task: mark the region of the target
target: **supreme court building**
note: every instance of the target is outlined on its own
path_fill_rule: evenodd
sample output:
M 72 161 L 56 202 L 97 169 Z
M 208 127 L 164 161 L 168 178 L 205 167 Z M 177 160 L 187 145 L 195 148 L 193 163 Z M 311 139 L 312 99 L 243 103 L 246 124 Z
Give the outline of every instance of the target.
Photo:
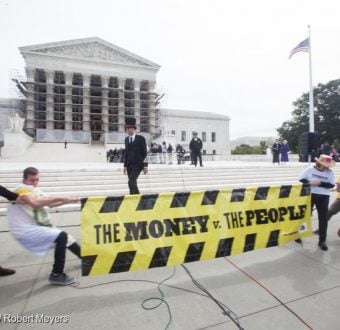
M 156 95 L 154 91 L 156 80 L 156 74 L 160 67 L 159 65 L 96 37 L 82 39 L 29 46 L 18 48 L 26 61 L 26 81 L 21 82 L 26 89 L 25 130 L 39 142 L 53 142 L 66 140 L 70 142 L 95 142 L 110 143 L 121 142 L 124 138 L 124 124 L 126 116 L 135 116 L 138 130 L 148 137 L 157 133 L 159 111 L 156 106 Z
M 136 118 L 137 129 L 146 139 L 149 144 L 155 140 L 164 141 L 168 138 L 174 144 L 188 145 L 193 131 L 197 131 L 205 143 L 206 154 L 230 154 L 229 139 L 229 117 L 212 113 L 193 111 L 160 109 L 158 101 L 161 97 L 155 92 L 156 78 L 160 65 L 96 37 L 20 47 L 19 49 L 25 61 L 26 78 L 14 79 L 22 97 L 20 101 L 20 116 L 25 118 L 24 131 L 33 138 L 35 142 L 61 142 L 95 144 L 122 144 L 125 136 L 125 118 L 131 116 Z M 8 102 L 7 111 L 12 112 L 12 103 Z M 5 113 L 5 105 L 1 111 Z

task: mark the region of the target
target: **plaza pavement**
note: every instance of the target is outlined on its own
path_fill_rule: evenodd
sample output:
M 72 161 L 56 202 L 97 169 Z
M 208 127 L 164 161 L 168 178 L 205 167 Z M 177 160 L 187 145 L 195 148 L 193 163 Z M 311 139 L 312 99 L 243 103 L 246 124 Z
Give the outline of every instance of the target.
M 238 328 L 207 295 L 197 288 L 181 266 L 156 268 L 147 270 L 89 277 L 81 277 L 80 262 L 68 251 L 65 271 L 78 279 L 78 286 L 58 287 L 49 285 L 47 279 L 51 269 L 53 258 L 52 252 L 43 258 L 39 258 L 25 251 L 8 233 L 5 218 L 0 216 L 0 266 L 16 268 L 16 275 L 0 278 L 0 329 L 11 329 L 165 329 L 170 321 L 168 329 L 207 329 L 214 330 Z M 329 252 L 323 252 L 318 249 L 316 236 L 304 240 L 302 246 L 294 242 L 283 246 L 254 251 L 230 257 L 185 264 L 195 279 L 202 285 L 219 301 L 234 313 L 243 329 L 339 329 L 338 313 L 340 298 L 340 238 L 335 234 L 340 224 L 340 213 L 329 222 L 328 238 Z M 52 213 L 53 222 L 80 240 L 80 213 L 76 212 Z M 163 293 L 165 303 L 154 309 L 146 310 L 141 307 L 144 300 L 153 297 L 161 297 L 158 284 L 171 277 L 160 286 Z M 46 323 L 49 317 L 59 317 L 54 324 L 38 323 L 37 317 L 45 317 Z M 28 323 L 11 322 L 18 316 L 26 315 Z M 156 300 L 146 302 L 146 306 L 153 307 L 161 302 Z M 0 164 L 0 170 L 13 169 L 13 165 Z M 254 169 L 273 165 L 253 163 Z M 39 168 L 53 168 L 54 164 L 39 164 Z M 209 164 L 205 166 L 215 167 L 222 164 Z M 316 214 L 313 218 L 313 226 L 316 227 Z M 59 165 L 69 168 L 71 164 Z M 87 168 L 92 164 L 81 164 Z M 21 162 L 20 169 L 25 166 Z

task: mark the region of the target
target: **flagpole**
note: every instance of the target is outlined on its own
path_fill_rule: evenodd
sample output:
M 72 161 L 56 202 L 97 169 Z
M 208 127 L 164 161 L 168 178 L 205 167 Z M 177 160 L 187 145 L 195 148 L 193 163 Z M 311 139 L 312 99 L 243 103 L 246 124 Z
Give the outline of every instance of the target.
M 315 131 L 314 124 L 314 102 L 313 93 L 312 74 L 312 57 L 311 38 L 311 29 L 310 25 L 308 25 L 309 33 L 309 82 L 310 86 L 309 91 L 309 132 L 315 133 L 313 132 Z

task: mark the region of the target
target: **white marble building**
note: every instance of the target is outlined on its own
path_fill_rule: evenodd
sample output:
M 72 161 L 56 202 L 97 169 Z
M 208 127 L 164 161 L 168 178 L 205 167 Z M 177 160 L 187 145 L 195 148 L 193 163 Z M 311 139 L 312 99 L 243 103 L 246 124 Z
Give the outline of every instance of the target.
M 74 40 L 20 47 L 20 51 L 25 60 L 27 80 L 21 83 L 27 88 L 26 97 L 27 101 L 26 114 L 26 130 L 30 135 L 35 136 L 37 141 L 46 142 L 52 142 L 66 140 L 70 142 L 90 142 L 113 143 L 123 140 L 125 116 L 132 116 L 136 118 L 138 130 L 147 136 L 151 136 L 157 133 L 158 110 L 155 99 L 157 95 L 154 91 L 159 65 L 99 38 L 94 37 Z
M 137 123 L 137 131 L 144 135 L 149 143 L 153 141 L 180 144 L 187 149 L 194 131 L 198 132 L 198 136 L 203 140 L 203 153 L 208 154 L 230 155 L 229 132 L 229 117 L 208 112 L 166 109 L 161 109 L 157 100 L 158 95 L 155 91 L 156 75 L 161 67 L 157 64 L 99 38 L 95 37 L 21 47 L 19 49 L 25 60 L 26 78 L 16 82 L 25 100 L 3 99 L 0 113 L 1 131 L 5 129 L 8 121 L 9 109 L 12 117 L 15 113 L 14 109 L 16 104 L 21 117 L 25 118 L 24 130 L 38 142 L 73 142 L 89 144 L 122 144 L 125 136 L 124 124 L 126 116 L 135 116 Z
M 230 120 L 228 116 L 213 113 L 196 111 L 165 109 L 161 109 L 161 137 L 158 138 L 158 141 L 162 140 L 175 145 L 180 144 L 187 150 L 192 137 L 192 132 L 197 132 L 203 143 L 203 154 L 230 155 L 229 122 Z

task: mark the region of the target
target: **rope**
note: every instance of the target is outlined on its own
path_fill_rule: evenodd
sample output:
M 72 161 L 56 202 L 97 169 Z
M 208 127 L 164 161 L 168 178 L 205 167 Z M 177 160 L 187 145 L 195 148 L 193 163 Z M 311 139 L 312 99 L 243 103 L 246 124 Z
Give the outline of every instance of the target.
M 280 299 L 274 294 L 266 287 L 255 278 L 245 271 L 239 267 L 234 263 L 230 260 L 228 258 L 224 257 L 224 259 L 230 263 L 232 265 L 238 270 L 253 281 L 260 286 L 276 300 L 291 313 L 297 318 L 307 327 L 312 330 L 314 329 L 303 319 L 295 312 L 290 308 Z

